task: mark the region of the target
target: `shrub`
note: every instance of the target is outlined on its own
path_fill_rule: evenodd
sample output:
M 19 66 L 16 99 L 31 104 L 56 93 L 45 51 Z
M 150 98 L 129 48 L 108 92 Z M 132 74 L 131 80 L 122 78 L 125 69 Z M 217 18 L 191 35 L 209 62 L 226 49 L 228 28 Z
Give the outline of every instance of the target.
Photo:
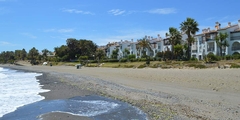
M 119 62 L 119 60 L 117 59 L 107 59 L 105 60 L 101 61 L 103 62 Z
M 128 59 L 132 60 L 130 59 L 135 59 L 136 57 L 136 55 L 134 54 L 130 55 L 129 54 Z
M 145 68 L 146 67 L 144 63 L 143 65 L 139 65 L 137 68 Z
M 135 58 L 131 58 L 130 60 L 131 62 L 135 62 L 139 60 Z
M 226 60 L 230 60 L 232 57 L 230 55 L 226 55 L 225 58 Z
M 127 62 L 127 58 L 123 58 L 119 61 L 122 62 Z
M 139 61 L 146 61 L 148 59 L 144 58 L 140 58 Z
M 194 57 L 191 57 L 190 61 L 198 61 L 198 59 Z
M 236 59 L 240 59 L 240 55 L 238 54 L 234 54 L 233 53 L 232 58 L 236 60 Z
M 230 68 L 240 68 L 240 65 L 233 63 L 232 63 Z
M 206 57 L 205 59 L 207 63 L 208 62 L 219 61 L 221 58 L 220 57 L 213 54 L 214 53 L 209 53 Z

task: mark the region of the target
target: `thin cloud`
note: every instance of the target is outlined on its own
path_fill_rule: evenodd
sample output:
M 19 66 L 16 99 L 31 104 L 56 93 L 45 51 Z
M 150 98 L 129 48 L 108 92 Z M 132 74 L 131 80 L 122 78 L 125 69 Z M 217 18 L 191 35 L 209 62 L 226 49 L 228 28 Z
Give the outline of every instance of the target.
M 79 14 L 83 14 L 90 15 L 94 15 L 94 13 L 88 11 L 84 11 L 75 9 L 64 9 L 61 11 L 65 12 Z
M 124 14 L 126 11 L 125 10 L 115 9 L 111 9 L 113 10 L 108 11 L 108 13 L 113 15 L 116 16 Z
M 71 29 L 59 29 L 58 32 L 62 33 L 66 33 L 73 32 L 75 30 Z
M 177 13 L 177 10 L 173 8 L 161 8 L 159 9 L 154 9 L 146 11 L 147 12 L 153 14 L 170 14 Z
M 47 29 L 43 31 L 46 32 L 54 32 L 65 33 L 69 33 L 74 31 L 74 29 Z
M 0 46 L 15 46 L 17 45 L 4 41 L 0 41 Z
M 29 33 L 22 33 L 20 34 L 30 38 L 34 39 L 38 38 L 37 37 Z
M 206 19 L 206 21 L 210 21 L 215 19 L 215 17 L 210 17 Z

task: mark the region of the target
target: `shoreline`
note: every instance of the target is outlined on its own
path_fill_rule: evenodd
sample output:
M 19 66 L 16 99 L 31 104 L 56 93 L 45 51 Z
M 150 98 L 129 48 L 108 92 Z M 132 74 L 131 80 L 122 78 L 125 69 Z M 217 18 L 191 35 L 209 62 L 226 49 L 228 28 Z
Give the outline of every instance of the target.
M 84 90 L 90 91 L 99 95 L 108 97 L 129 103 L 139 108 L 148 114 L 149 119 L 223 119 L 236 119 L 240 118 L 239 111 L 240 105 L 239 101 L 240 95 L 239 96 L 240 90 L 239 88 L 240 82 L 237 78 L 239 78 L 239 69 L 226 69 L 222 70 L 217 69 L 193 70 L 169 70 L 147 69 L 141 69 L 97 68 L 88 68 L 76 69 L 75 67 L 63 66 L 55 66 L 51 67 L 47 66 L 14 66 L 2 66 L 5 67 L 37 72 L 45 72 L 54 76 L 60 75 L 65 76 L 60 81 L 75 87 Z

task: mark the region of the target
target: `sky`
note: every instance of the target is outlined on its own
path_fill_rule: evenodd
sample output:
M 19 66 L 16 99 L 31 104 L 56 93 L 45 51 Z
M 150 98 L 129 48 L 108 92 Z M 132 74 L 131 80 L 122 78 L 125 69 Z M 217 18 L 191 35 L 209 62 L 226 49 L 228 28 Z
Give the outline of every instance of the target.
M 118 42 L 122 40 L 129 40 L 133 39 L 135 41 L 142 38 L 146 35 L 156 38 L 159 33 L 162 38 L 166 37 L 164 33 L 168 32 L 169 27 L 174 27 L 179 29 L 181 23 L 188 17 L 195 19 L 198 22 L 200 31 L 205 28 L 209 28 L 214 29 L 215 22 L 220 22 L 222 26 L 226 26 L 229 21 L 233 24 L 237 24 L 240 17 L 240 12 L 239 8 L 240 2 L 239 0 L 0 0 L 0 52 L 5 51 L 12 51 L 25 49 L 27 52 L 34 47 L 40 51 L 46 49 L 53 51 L 55 47 L 59 47 L 62 45 L 66 45 L 66 40 L 69 38 L 84 39 L 91 40 L 98 45 L 105 45 L 109 42 Z

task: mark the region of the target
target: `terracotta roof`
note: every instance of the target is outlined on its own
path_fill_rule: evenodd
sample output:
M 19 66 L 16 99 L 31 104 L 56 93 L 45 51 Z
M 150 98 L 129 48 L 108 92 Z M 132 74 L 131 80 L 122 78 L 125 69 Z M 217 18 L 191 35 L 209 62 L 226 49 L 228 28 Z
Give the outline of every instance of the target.
M 240 32 L 240 28 L 239 28 L 235 30 L 230 33 Z
M 238 24 L 230 26 L 228 26 L 223 28 L 217 29 L 219 30 L 223 30 L 233 27 L 238 26 Z

